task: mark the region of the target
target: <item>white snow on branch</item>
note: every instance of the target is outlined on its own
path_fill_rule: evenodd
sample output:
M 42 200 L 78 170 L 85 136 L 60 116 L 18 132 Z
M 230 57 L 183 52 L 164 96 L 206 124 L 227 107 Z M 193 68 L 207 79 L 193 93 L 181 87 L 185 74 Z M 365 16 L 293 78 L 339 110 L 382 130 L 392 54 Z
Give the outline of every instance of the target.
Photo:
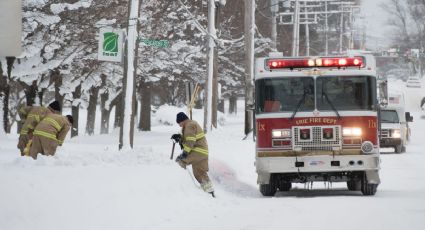
M 53 14 L 57 14 L 55 15 L 62 13 L 63 11 L 70 10 L 77 10 L 82 7 L 85 8 L 87 8 L 91 6 L 92 2 L 92 0 L 82 0 L 73 4 L 64 3 L 52 4 L 50 7 L 51 10 Z

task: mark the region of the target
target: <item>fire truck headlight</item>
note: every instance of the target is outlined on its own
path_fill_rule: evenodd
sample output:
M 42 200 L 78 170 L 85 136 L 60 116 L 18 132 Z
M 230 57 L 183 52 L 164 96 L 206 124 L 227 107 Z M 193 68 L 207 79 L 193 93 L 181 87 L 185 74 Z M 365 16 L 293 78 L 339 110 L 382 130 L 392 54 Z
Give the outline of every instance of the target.
M 361 128 L 355 127 L 344 127 L 343 130 L 343 136 L 351 136 L 360 137 L 362 135 L 362 131 Z
M 272 131 L 272 138 L 286 138 L 291 137 L 291 131 L 288 129 L 275 129 L 273 130 Z
M 400 130 L 398 129 L 393 129 L 391 135 L 392 138 L 400 138 L 401 137 Z
M 373 146 L 372 142 L 368 141 L 364 141 L 361 146 L 361 149 L 363 153 L 368 154 L 373 152 Z

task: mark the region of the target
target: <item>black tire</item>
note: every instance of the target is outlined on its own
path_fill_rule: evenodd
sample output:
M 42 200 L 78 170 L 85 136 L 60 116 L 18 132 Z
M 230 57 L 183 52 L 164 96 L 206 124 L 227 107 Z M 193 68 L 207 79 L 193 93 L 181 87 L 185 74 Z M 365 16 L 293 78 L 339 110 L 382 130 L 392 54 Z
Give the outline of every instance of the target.
M 406 152 L 406 146 L 402 146 L 401 152 L 404 153 Z
M 292 188 L 292 184 L 289 182 L 280 182 L 278 187 L 279 191 L 288 191 Z
M 401 144 L 399 145 L 398 145 L 394 147 L 395 151 L 395 153 L 402 153 L 403 147 L 405 147 Z
M 366 173 L 365 173 L 362 180 L 361 187 L 361 191 L 363 195 L 367 196 L 371 196 L 375 195 L 375 194 L 377 190 L 378 184 L 372 184 L 368 183 L 366 176 Z
M 262 195 L 265 196 L 274 196 L 277 190 L 277 187 L 275 185 L 271 184 L 260 184 L 260 188 L 259 188 Z
M 347 186 L 348 190 L 353 191 L 360 191 L 361 189 L 362 184 L 361 181 L 355 180 L 351 180 L 347 181 Z

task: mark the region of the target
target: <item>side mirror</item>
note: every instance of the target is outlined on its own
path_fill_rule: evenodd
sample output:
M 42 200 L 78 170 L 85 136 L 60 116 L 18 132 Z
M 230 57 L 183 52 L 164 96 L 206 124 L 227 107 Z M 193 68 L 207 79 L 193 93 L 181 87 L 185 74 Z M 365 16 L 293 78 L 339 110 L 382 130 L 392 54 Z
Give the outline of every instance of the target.
M 405 117 L 407 122 L 413 122 L 413 118 L 410 114 L 410 112 L 405 112 Z

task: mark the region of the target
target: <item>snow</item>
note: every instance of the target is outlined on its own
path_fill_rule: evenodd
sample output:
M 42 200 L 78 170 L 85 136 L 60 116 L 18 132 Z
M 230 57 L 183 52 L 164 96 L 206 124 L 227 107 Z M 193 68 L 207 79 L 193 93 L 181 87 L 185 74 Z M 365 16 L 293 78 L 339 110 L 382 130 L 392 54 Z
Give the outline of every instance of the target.
M 425 119 L 420 118 L 419 105 L 407 104 L 413 113 L 412 138 L 404 154 L 382 153 L 381 184 L 376 195 L 371 197 L 362 196 L 360 192 L 348 191 L 344 183 L 334 183 L 331 189 L 326 189 L 323 183 L 315 183 L 312 190 L 304 189 L 304 184 L 296 184 L 294 189 L 288 192 L 278 192 L 276 196 L 271 198 L 262 197 L 258 190 L 254 162 L 255 144 L 250 137 L 243 141 L 243 101 L 238 101 L 238 115 L 223 114 L 225 121 L 219 128 L 207 134 L 210 152 L 210 176 L 214 184 L 217 198 L 213 198 L 199 189 L 187 171 L 182 169 L 173 161 L 169 159 L 172 145 L 170 135 L 181 130 L 175 122 L 175 114 L 186 109 L 169 106 L 163 106 L 154 112 L 152 132 L 136 132 L 134 150 L 118 151 L 118 129 L 108 135 L 82 136 L 67 140 L 54 157 L 40 156 L 36 161 L 20 156 L 16 148 L 17 134 L 0 134 L 0 219 L 1 229 L 10 230 L 30 229 L 61 230 L 89 229 L 93 230 L 188 229 L 216 230 L 221 229 L 291 229 L 338 230 L 378 229 L 393 230 L 405 229 L 414 230 L 423 229 L 425 213 L 425 170 L 424 137 Z M 399 83 L 398 89 L 404 91 L 408 101 L 424 95 L 423 89 L 413 90 Z M 194 119 L 202 123 L 203 110 L 194 110 Z M 83 114 L 80 121 L 85 122 Z M 177 150 L 175 156 L 181 151 Z
M 87 8 L 91 6 L 92 2 L 92 0 L 81 0 L 72 4 L 65 3 L 55 4 L 51 4 L 50 7 L 52 13 L 56 15 L 62 13 L 63 11 L 70 10 L 77 10 L 82 7 L 85 8 Z

